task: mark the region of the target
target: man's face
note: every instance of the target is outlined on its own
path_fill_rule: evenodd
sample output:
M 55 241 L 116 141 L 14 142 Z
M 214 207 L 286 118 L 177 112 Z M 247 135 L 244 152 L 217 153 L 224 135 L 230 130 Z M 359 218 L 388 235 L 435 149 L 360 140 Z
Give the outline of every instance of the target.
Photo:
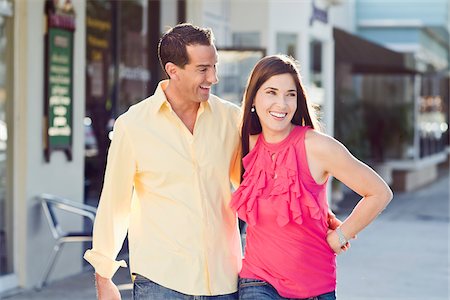
M 208 100 L 210 94 L 211 86 L 218 82 L 216 66 L 217 62 L 217 52 L 215 46 L 195 45 L 186 46 L 189 59 L 189 63 L 184 66 L 184 68 L 179 68 L 178 72 L 179 78 L 177 85 L 184 99 L 191 102 L 203 102 Z

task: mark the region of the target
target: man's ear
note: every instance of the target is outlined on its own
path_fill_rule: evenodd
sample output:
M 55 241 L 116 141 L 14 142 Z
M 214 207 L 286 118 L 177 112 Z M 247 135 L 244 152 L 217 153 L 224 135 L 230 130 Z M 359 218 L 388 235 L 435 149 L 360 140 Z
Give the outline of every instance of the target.
M 165 70 L 168 75 L 170 79 L 178 79 L 178 67 L 173 63 L 171 62 L 167 62 L 165 66 Z

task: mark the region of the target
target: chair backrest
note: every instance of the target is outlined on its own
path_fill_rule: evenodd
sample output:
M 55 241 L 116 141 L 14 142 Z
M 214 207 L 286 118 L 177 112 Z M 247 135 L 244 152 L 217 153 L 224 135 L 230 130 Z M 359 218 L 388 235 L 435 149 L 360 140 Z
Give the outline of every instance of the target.
M 41 203 L 43 210 L 48 222 L 51 232 L 55 239 L 57 239 L 63 235 L 64 233 L 61 227 L 56 214 L 55 209 L 60 209 L 72 213 L 77 214 L 90 219 L 93 223 L 95 218 L 96 208 L 92 206 L 72 201 L 64 198 L 49 194 L 42 194 L 37 197 Z

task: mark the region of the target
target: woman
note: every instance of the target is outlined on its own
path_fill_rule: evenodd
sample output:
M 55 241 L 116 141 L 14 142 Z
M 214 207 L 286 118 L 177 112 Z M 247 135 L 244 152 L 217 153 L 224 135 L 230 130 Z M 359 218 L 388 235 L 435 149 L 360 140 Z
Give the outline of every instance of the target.
M 331 137 L 317 131 L 316 121 L 311 113 L 296 63 L 292 58 L 280 55 L 264 57 L 255 66 L 250 76 L 244 96 L 244 109 L 242 129 L 243 165 L 245 171 L 241 185 L 234 194 L 230 205 L 247 224 L 246 248 L 239 283 L 239 299 L 264 299 L 309 298 L 322 300 L 335 299 L 336 277 L 336 255 L 348 249 L 348 241 L 368 225 L 386 206 L 392 198 L 392 193 L 388 186 L 374 171 L 351 155 L 343 145 Z M 326 184 L 332 175 L 363 197 L 350 215 L 337 229 L 329 229 Z

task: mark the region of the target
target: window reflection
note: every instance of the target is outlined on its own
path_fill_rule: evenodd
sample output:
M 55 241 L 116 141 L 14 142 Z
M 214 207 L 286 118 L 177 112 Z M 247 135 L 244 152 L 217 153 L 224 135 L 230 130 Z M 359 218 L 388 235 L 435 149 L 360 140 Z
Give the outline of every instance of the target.
M 420 153 L 421 157 L 427 156 L 442 151 L 447 144 L 448 132 L 448 124 L 446 118 L 444 107 L 444 101 L 440 95 L 433 96 L 429 95 L 420 97 L 420 112 L 418 117 L 420 141 Z
M 158 20 L 154 12 L 158 4 L 156 1 L 118 1 L 92 0 L 86 2 L 86 60 L 87 64 L 86 75 L 86 115 L 84 121 L 85 143 L 85 202 L 92 205 L 96 206 L 100 197 L 107 154 L 110 142 L 110 137 L 115 118 L 124 112 L 132 105 L 146 98 L 154 91 L 159 75 L 155 70 L 159 70 L 159 64 L 157 60 L 157 42 L 159 38 L 159 25 L 152 24 Z M 151 20 L 149 16 L 149 11 L 153 11 Z

